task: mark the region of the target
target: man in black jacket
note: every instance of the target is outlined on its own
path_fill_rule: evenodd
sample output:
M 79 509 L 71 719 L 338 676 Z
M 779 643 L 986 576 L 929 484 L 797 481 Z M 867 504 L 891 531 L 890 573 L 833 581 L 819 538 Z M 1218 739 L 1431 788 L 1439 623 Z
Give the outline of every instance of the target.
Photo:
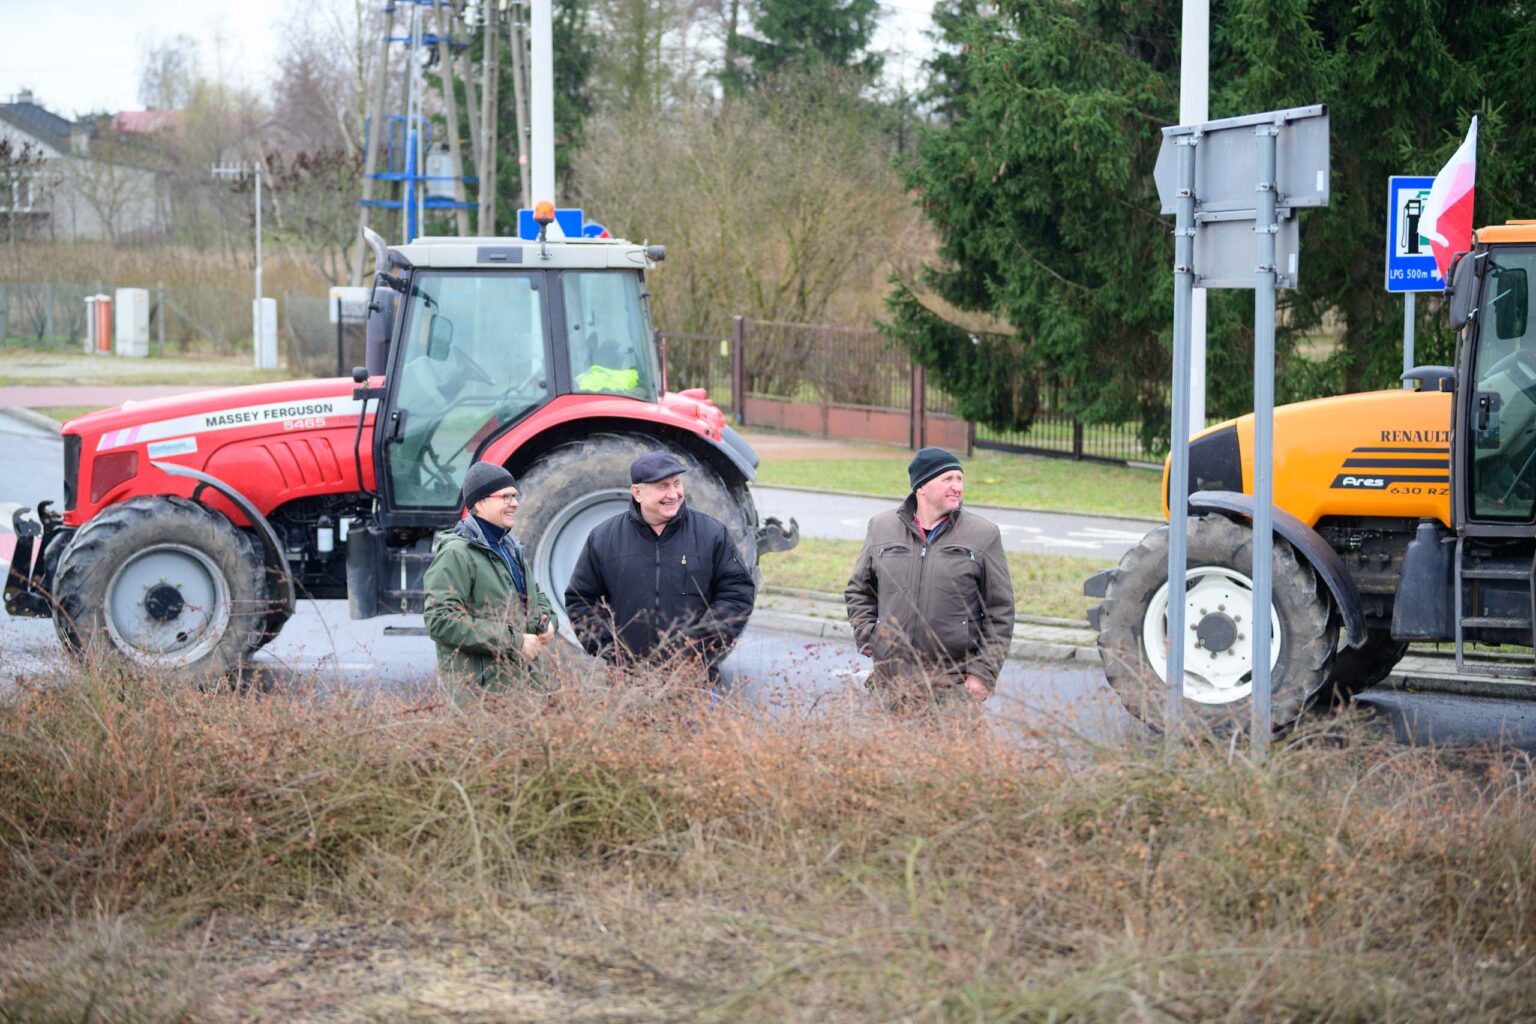
M 664 664 L 683 656 L 700 660 L 714 683 L 719 665 L 734 644 L 752 611 L 756 587 L 723 523 L 686 505 L 682 477 L 688 467 L 669 451 L 657 451 L 638 457 L 631 466 L 631 508 L 597 526 L 588 537 L 565 592 L 566 610 L 579 640 L 588 652 L 622 668 L 639 663 Z

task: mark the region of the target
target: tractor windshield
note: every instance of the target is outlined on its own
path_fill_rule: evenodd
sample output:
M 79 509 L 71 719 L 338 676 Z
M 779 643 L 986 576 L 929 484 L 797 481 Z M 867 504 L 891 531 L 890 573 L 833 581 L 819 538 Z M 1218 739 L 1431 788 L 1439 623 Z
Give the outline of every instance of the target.
M 409 508 L 456 508 L 462 479 L 482 440 L 547 397 L 545 310 L 535 274 L 509 272 L 420 272 L 414 274 L 407 300 L 394 405 L 402 417 L 388 449 L 388 469 L 396 505 Z
M 1477 346 L 1473 399 L 1470 404 L 1472 445 L 1471 480 L 1472 512 L 1475 517 L 1514 521 L 1530 521 L 1536 501 L 1536 325 L 1530 316 L 1530 280 L 1536 272 L 1536 248 L 1498 248 L 1491 254 L 1482 286 L 1480 307 L 1476 319 Z
M 566 324 L 572 386 L 575 391 L 616 393 L 654 401 L 658 395 L 658 377 L 639 274 L 626 271 L 564 271 L 560 277 Z

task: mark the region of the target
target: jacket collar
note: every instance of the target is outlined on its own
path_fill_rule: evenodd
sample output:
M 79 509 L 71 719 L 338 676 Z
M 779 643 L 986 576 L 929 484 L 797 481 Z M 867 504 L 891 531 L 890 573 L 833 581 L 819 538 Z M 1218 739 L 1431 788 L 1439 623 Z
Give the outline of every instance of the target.
M 667 525 L 660 534 L 656 534 L 651 525 L 645 521 L 637 501 L 632 497 L 627 515 L 630 522 L 644 530 L 647 535 L 660 538 L 668 535 L 681 527 L 688 517 L 690 513 L 689 507 L 685 498 L 678 513 Z
M 452 534 L 463 539 L 472 546 L 482 548 L 488 551 L 493 550 L 493 545 L 480 526 L 473 514 L 464 517 L 451 530 Z M 522 557 L 522 546 L 510 530 L 503 535 L 503 543 L 520 558 Z
M 919 527 L 916 520 L 916 497 L 914 492 L 908 496 L 898 511 L 898 516 L 909 529 L 921 536 L 923 532 Z M 963 505 L 947 516 L 946 520 L 951 528 L 958 526 L 963 510 Z

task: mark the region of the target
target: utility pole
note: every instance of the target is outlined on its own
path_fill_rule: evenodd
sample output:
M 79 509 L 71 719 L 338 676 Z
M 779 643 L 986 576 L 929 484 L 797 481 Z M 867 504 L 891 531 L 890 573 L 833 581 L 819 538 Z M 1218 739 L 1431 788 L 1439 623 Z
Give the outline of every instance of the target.
M 272 359 L 263 359 L 263 341 L 267 336 L 266 306 L 263 295 L 262 264 L 262 177 L 264 159 L 258 159 L 251 168 L 244 164 L 211 167 L 211 173 L 216 177 L 240 180 L 254 176 L 254 204 L 255 254 L 253 315 L 253 345 L 255 349 L 255 364 L 257 368 L 275 368 L 275 352 L 271 353 Z
M 516 4 L 509 12 L 509 31 L 511 42 L 514 99 L 520 193 L 520 206 L 531 209 L 533 202 L 530 193 L 529 170 L 529 151 L 527 97 L 527 38 L 526 25 L 521 15 L 522 4 Z
M 557 203 L 554 154 L 552 0 L 531 0 L 532 17 L 530 27 L 532 44 L 530 78 L 531 164 L 530 168 L 531 194 L 527 198 L 531 205 L 545 199 Z
M 351 280 L 353 286 L 362 285 L 364 263 L 367 246 L 362 239 L 362 230 L 368 226 L 369 204 L 373 196 L 374 175 L 377 168 L 377 157 L 383 130 L 383 111 L 387 81 L 385 71 L 388 61 L 389 40 L 393 27 L 394 5 L 386 5 L 379 14 L 382 24 L 378 34 L 379 46 L 373 67 L 369 69 L 369 83 L 363 135 L 364 141 L 364 167 L 362 187 L 362 201 L 359 207 L 358 238 L 354 247 Z
M 433 0 L 436 33 L 438 37 L 438 61 L 441 72 L 440 78 L 447 122 L 447 131 L 454 177 L 453 196 L 455 202 L 462 204 L 466 197 L 462 178 L 464 165 L 460 142 L 451 28 L 452 24 L 444 9 L 442 0 Z M 469 235 L 468 212 L 462 207 L 455 207 L 456 233 L 461 237 Z
M 477 231 L 482 236 L 495 235 L 495 214 L 497 202 L 497 135 L 500 32 L 498 25 L 498 4 L 488 2 L 483 5 L 484 18 L 484 49 L 482 63 L 481 123 L 482 139 L 479 149 L 481 160 L 479 172 Z

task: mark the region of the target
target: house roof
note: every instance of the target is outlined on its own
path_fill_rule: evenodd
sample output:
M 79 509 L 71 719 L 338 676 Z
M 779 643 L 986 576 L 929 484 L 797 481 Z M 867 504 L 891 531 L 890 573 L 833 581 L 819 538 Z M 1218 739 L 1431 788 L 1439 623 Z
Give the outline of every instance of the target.
M 0 117 L 19 129 L 59 151 L 66 153 L 70 151 L 70 140 L 73 123 L 67 119 L 51 112 L 26 97 L 17 102 L 0 103 Z
M 172 110 L 143 110 L 141 111 L 122 111 L 112 116 L 111 128 L 114 133 L 135 135 L 140 134 L 151 134 L 179 127 L 181 112 Z

